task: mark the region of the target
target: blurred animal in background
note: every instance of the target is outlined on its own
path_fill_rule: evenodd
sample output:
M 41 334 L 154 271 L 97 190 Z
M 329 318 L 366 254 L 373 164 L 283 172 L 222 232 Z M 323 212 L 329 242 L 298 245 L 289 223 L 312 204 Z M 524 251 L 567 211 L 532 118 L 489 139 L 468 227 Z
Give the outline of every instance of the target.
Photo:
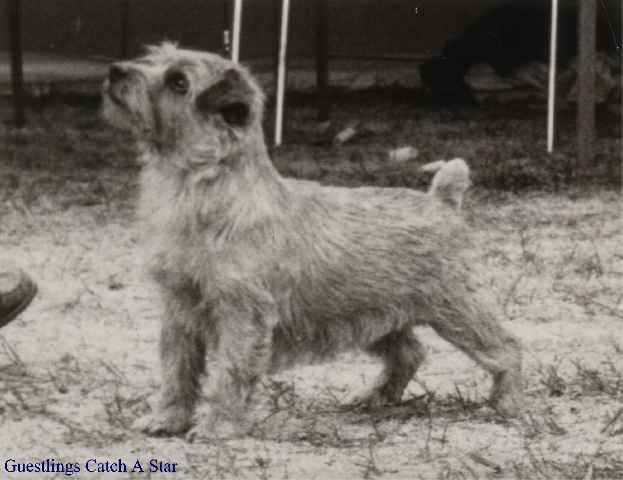
M 488 64 L 501 79 L 513 78 L 517 84 L 534 85 L 536 80 L 539 89 L 543 89 L 546 83 L 549 54 L 551 2 L 542 0 L 508 0 L 483 14 L 460 34 L 446 43 L 439 57 L 430 60 L 419 66 L 423 82 L 430 90 L 439 104 L 477 104 L 472 86 L 466 80 L 466 75 L 476 64 Z M 608 92 L 600 96 L 602 102 L 621 89 L 621 0 L 600 0 L 598 4 L 597 49 L 601 54 L 598 58 L 598 75 L 608 86 Z M 564 90 L 570 93 L 578 42 L 578 0 L 560 0 L 557 58 L 562 85 L 568 87 Z M 610 81 L 611 76 L 615 78 L 614 82 Z

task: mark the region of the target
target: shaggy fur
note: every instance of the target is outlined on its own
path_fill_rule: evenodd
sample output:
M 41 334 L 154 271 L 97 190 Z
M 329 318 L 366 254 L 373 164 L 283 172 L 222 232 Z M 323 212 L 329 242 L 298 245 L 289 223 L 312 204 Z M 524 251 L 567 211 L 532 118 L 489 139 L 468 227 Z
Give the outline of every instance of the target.
M 468 167 L 458 160 L 432 168 L 438 170 L 428 193 L 396 188 L 341 188 L 282 178 L 269 160 L 261 127 L 263 96 L 254 79 L 241 67 L 213 54 L 184 50 L 168 44 L 150 49 L 142 59 L 113 65 L 104 87 L 104 113 L 112 124 L 134 132 L 142 153 L 140 213 L 149 270 L 161 290 L 166 310 L 162 325 L 160 350 L 163 375 L 161 409 L 137 422 L 137 427 L 149 433 L 174 434 L 188 430 L 200 389 L 199 377 L 205 370 L 206 351 L 218 351 L 224 364 L 212 397 L 214 407 L 228 405 L 242 411 L 258 378 L 298 358 L 326 358 L 347 348 L 360 348 L 384 360 L 384 373 L 366 400 L 370 402 L 397 402 L 424 358 L 424 349 L 411 330 L 414 325 L 427 324 L 493 375 L 492 405 L 502 413 L 516 415 L 521 401 L 521 355 L 517 341 L 503 330 L 476 291 L 468 232 L 456 209 L 468 184 Z

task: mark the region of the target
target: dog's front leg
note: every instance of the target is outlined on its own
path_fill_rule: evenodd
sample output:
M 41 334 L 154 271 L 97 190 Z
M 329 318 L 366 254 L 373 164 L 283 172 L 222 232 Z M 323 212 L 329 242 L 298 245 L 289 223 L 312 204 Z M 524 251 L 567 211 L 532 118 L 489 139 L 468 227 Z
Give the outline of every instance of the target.
M 196 304 L 185 291 L 169 295 L 165 294 L 165 316 L 162 324 L 160 340 L 160 350 L 162 377 L 160 401 L 158 408 L 152 413 L 138 419 L 134 424 L 133 428 L 154 435 L 173 435 L 183 433 L 190 428 L 194 407 L 200 393 L 200 376 L 205 370 L 205 320 L 206 313 L 197 309 Z
M 209 411 L 203 418 L 199 418 L 199 423 L 193 434 L 201 436 L 213 431 L 214 421 L 218 419 L 227 419 L 236 431 L 244 430 L 245 422 L 245 413 L 257 382 L 269 371 L 273 347 L 273 329 L 279 320 L 278 307 L 269 294 L 255 291 L 253 297 L 241 296 L 221 301 L 212 311 L 213 319 L 219 326 L 219 355 L 221 362 L 219 372 L 209 371 L 219 376 L 210 395 L 211 402 Z

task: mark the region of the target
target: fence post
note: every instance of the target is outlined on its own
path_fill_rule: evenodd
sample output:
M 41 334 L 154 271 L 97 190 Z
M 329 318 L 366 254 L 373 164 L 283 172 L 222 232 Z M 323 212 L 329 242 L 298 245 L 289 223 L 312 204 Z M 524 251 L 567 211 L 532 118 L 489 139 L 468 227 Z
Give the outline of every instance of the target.
M 329 109 L 328 86 L 329 77 L 328 54 L 328 0 L 316 0 L 316 43 L 315 47 L 316 63 L 316 87 L 318 114 L 318 120 L 322 122 L 329 120 Z
M 595 86 L 596 80 L 595 75 L 597 0 L 582 0 L 579 5 L 578 40 L 578 90 L 577 133 L 578 165 L 585 167 L 594 160 L 595 116 Z
M 13 105 L 13 119 L 15 127 L 22 128 L 25 124 L 25 98 L 23 72 L 23 60 L 22 43 L 21 0 L 9 0 L 8 4 L 9 10 L 8 15 L 9 29 L 9 42 L 11 54 L 11 74 Z
M 130 26 L 131 10 L 130 0 L 121 0 L 121 21 L 120 44 L 120 58 L 124 59 L 129 57 Z

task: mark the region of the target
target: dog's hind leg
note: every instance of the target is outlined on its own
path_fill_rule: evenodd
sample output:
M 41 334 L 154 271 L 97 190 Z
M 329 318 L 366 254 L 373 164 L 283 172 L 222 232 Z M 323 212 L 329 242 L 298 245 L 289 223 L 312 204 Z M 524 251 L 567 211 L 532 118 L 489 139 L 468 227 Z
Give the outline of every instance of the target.
M 493 376 L 493 385 L 490 398 L 493 408 L 505 416 L 515 416 L 519 414 L 522 402 L 521 351 L 518 341 L 499 324 L 491 312 L 473 298 L 473 293 L 453 285 L 453 290 L 445 289 L 443 295 L 436 299 L 436 313 L 430 321 L 431 327 L 442 337 L 464 352 Z
M 352 404 L 357 405 L 375 406 L 400 403 L 404 390 L 415 374 L 425 357 L 425 349 L 413 332 L 412 327 L 406 326 L 400 330 L 392 332 L 371 344 L 366 350 L 370 354 L 381 358 L 384 363 L 384 368 L 379 378 L 368 392 L 356 398 Z
M 393 333 L 378 341 L 371 347 L 370 351 L 382 357 L 385 363 L 382 375 L 384 382 L 379 387 L 379 393 L 381 400 L 387 403 L 400 403 L 404 390 L 415 374 L 425 357 L 425 349 L 413 332 L 412 327 L 406 326 L 401 330 Z

